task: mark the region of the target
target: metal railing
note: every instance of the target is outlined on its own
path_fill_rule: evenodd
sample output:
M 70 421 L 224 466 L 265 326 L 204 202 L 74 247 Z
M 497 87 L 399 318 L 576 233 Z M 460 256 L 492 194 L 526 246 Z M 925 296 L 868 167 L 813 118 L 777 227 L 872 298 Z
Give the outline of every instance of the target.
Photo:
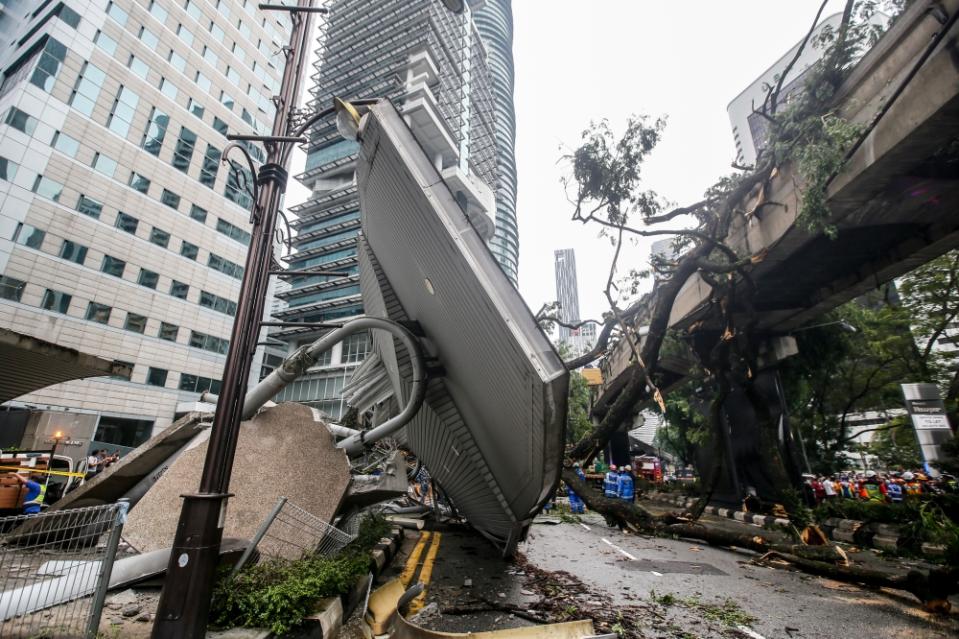
M 124 500 L 115 504 L 38 514 L 0 518 L 0 638 L 67 637 L 96 637 L 105 598 L 128 505 Z
M 295 560 L 310 555 L 333 556 L 355 539 L 356 535 L 345 532 L 328 523 L 289 501 L 286 497 L 280 497 L 270 514 L 265 518 L 232 573 L 235 577 L 256 550 L 262 558 Z

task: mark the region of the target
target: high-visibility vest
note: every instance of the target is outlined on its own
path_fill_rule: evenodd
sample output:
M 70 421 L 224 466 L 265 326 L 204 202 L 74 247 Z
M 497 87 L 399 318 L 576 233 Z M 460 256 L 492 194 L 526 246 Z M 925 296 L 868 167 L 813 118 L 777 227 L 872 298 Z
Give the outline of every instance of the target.
M 618 483 L 618 491 L 620 499 L 631 502 L 633 501 L 634 493 L 634 483 L 632 478 L 628 473 L 624 473 L 619 476 Z
M 863 482 L 862 487 L 862 498 L 869 501 L 884 501 L 884 497 L 878 484 L 871 482 Z
M 604 496 L 614 498 L 618 496 L 618 474 L 612 471 L 606 473 L 604 480 Z
M 922 492 L 921 483 L 916 481 L 910 481 L 905 483 L 905 495 L 911 496 L 920 495 Z
M 39 483 L 40 489 L 38 495 L 34 498 L 28 501 L 24 501 L 23 508 L 26 509 L 31 506 L 41 506 L 44 500 L 47 487 L 46 483 Z

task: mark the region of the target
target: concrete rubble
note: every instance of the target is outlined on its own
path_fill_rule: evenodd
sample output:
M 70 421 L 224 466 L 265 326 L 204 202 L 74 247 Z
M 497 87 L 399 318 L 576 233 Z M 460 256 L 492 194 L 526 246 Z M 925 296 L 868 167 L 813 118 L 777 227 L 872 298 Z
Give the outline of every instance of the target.
M 285 403 L 261 411 L 252 419 L 241 424 L 230 487 L 232 493 L 225 519 L 224 536 L 250 539 L 282 495 L 324 522 L 330 522 L 336 514 L 350 483 L 350 465 L 344 452 L 334 447 L 333 439 L 324 423 L 315 419 L 315 412 L 308 407 L 293 403 Z M 207 432 L 193 440 L 132 510 L 124 530 L 124 538 L 142 553 L 171 547 L 181 506 L 180 495 L 197 491 L 209 440 Z M 284 555 L 292 550 L 265 538 L 260 549 L 271 554 Z

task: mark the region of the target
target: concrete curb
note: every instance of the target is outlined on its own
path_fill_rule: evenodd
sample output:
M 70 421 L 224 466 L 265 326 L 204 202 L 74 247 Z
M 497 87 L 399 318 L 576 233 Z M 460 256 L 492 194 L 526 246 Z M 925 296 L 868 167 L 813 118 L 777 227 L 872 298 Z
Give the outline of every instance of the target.
M 736 520 L 745 523 L 749 523 L 761 526 L 771 525 L 788 526 L 790 523 L 788 519 L 780 518 L 741 511 L 723 507 L 708 505 L 704 512 L 717 516 Z M 697 499 L 667 493 L 651 492 L 646 495 L 654 501 L 666 502 L 686 508 L 696 504 Z
M 898 552 L 904 548 L 905 542 L 899 526 L 875 523 L 866 523 L 854 520 L 831 518 L 822 522 L 821 528 L 831 540 L 893 552 Z M 705 508 L 706 513 L 762 526 L 771 525 L 787 526 L 791 523 L 786 519 L 761 515 L 709 505 Z M 652 500 L 674 504 L 685 508 L 694 505 L 697 499 L 654 491 L 646 494 Z M 923 543 L 919 554 L 931 558 L 939 558 L 945 554 L 945 546 Z
M 366 598 L 367 577 L 361 577 L 349 592 L 339 597 L 332 597 L 323 601 L 316 612 L 306 618 L 306 623 L 293 632 L 283 635 L 286 639 L 335 639 L 341 630 L 345 619 L 349 617 L 358 605 Z M 373 574 L 374 580 L 393 559 L 400 548 L 404 534 L 402 528 L 396 527 L 391 530 L 390 535 L 377 544 L 371 553 L 370 570 Z M 264 629 L 250 628 L 235 628 L 225 631 L 207 634 L 212 639 L 275 639 L 277 636 Z

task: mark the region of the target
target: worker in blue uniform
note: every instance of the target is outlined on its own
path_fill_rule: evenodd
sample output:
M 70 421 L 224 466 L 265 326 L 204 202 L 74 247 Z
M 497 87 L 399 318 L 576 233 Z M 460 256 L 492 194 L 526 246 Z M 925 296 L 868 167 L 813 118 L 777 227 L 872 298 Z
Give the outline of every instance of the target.
M 41 483 L 41 478 L 37 475 L 26 478 L 17 473 L 13 475 L 21 484 L 25 486 L 27 491 L 25 497 L 22 510 L 23 514 L 38 514 L 41 510 L 41 506 L 45 497 L 46 487 L 45 483 Z
M 618 478 L 618 495 L 621 500 L 630 503 L 634 502 L 634 480 L 632 475 L 630 466 L 626 465 L 623 469 Z
M 615 499 L 618 498 L 619 492 L 619 474 L 615 465 L 611 464 L 608 471 L 605 476 L 604 481 L 604 497 Z
M 567 486 L 570 509 L 573 514 L 581 514 L 585 513 L 585 505 L 581 498 L 577 495 L 571 486 Z M 581 480 L 585 481 L 585 475 L 581 468 L 579 463 L 574 463 L 574 471 Z

